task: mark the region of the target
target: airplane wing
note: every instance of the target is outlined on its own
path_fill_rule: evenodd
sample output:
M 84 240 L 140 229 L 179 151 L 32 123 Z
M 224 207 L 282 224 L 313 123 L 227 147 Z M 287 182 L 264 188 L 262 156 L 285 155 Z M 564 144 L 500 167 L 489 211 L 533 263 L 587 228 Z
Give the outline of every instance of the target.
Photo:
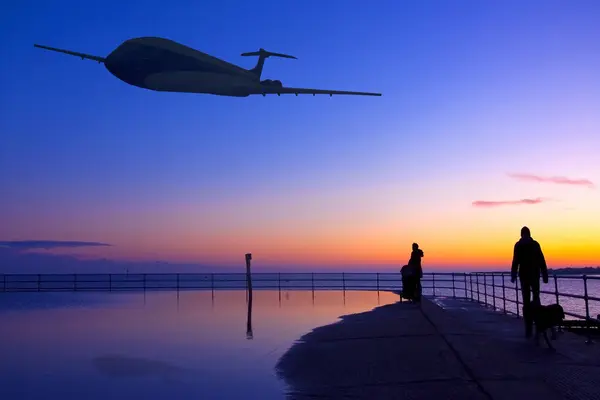
M 381 96 L 381 93 L 362 92 L 350 91 L 329 90 L 315 89 L 294 88 L 286 87 L 275 87 L 265 86 L 252 91 L 250 94 L 260 94 L 264 96 L 268 94 L 275 94 L 279 95 L 284 94 L 294 94 L 297 96 L 300 94 L 325 95 L 351 95 L 374 96 Z
M 34 43 L 34 47 L 43 49 L 62 53 L 70 55 L 79 57 L 83 59 L 87 59 L 99 62 L 100 63 L 104 63 L 105 59 L 106 58 L 97 56 L 81 53 L 51 47 L 35 44 Z

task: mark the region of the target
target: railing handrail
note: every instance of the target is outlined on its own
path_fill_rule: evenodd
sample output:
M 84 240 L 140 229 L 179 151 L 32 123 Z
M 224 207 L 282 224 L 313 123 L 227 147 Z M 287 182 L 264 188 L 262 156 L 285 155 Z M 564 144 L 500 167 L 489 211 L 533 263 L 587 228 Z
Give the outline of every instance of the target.
M 149 275 L 149 276 L 180 275 L 245 275 L 245 272 L 85 272 L 63 273 L 0 273 L 0 276 L 29 276 L 33 277 L 42 276 L 97 276 L 120 275 Z M 273 272 L 262 271 L 258 272 L 252 272 L 252 276 L 269 275 L 308 275 L 312 274 L 323 275 L 389 275 L 398 275 L 399 271 L 385 271 L 367 272 L 363 271 L 351 272 L 347 271 L 333 272 L 335 271 L 319 272 L 312 271 L 308 272 L 294 271 L 285 272 L 275 271 Z M 423 271 L 424 276 L 460 276 L 464 275 L 509 276 L 512 274 L 506 271 L 484 271 L 442 272 L 435 271 L 429 272 Z M 555 273 L 548 276 L 556 276 L 562 279 L 583 279 L 583 278 L 600 280 L 600 273 L 591 275 L 587 274 L 571 273 Z
M 106 290 L 199 289 L 209 289 L 213 291 L 221 289 L 244 289 L 244 285 L 229 287 L 218 284 L 225 283 L 238 283 L 246 281 L 246 272 L 141 272 L 101 273 L 86 272 L 82 273 L 44 273 L 33 274 L 27 273 L 0 273 L 0 292 L 25 291 Z M 432 294 L 436 297 L 436 290 L 451 290 L 453 298 L 462 298 L 481 303 L 507 313 L 512 313 L 506 306 L 507 302 L 516 305 L 516 314 L 520 317 L 520 289 L 518 280 L 513 284 L 507 284 L 506 279 L 512 273 L 505 271 L 437 272 L 423 272 L 422 282 L 432 284 L 422 286 L 426 289 L 432 289 Z M 255 289 L 286 289 L 325 290 L 329 289 L 354 290 L 381 290 L 400 289 L 401 285 L 400 273 L 391 271 L 371 272 L 349 272 L 345 271 L 333 272 L 254 272 L 250 275 L 255 283 L 273 283 L 273 285 L 259 286 Z M 554 295 L 558 304 L 561 297 L 584 300 L 586 313 L 582 315 L 565 310 L 565 314 L 587 321 L 591 321 L 589 301 L 600 302 L 600 298 L 588 294 L 588 280 L 600 280 L 600 276 L 581 274 L 567 274 L 555 273 L 548 276 L 554 281 L 554 291 L 540 289 L 540 294 Z M 583 294 L 560 292 L 558 286 L 558 280 L 583 280 Z M 302 282 L 311 284 L 291 287 L 281 284 Z M 73 287 L 53 288 L 46 285 L 71 284 Z M 187 284 L 196 282 L 211 284 L 195 287 Z M 123 283 L 127 284 L 144 283 L 134 287 L 119 286 Z M 375 284 L 375 286 L 367 286 L 355 285 L 358 282 Z M 507 297 L 506 290 L 515 292 L 514 298 Z M 92 287 L 94 284 L 108 284 L 108 287 Z M 154 286 L 161 283 L 166 284 L 177 284 L 174 286 Z M 502 289 L 502 295 L 498 296 L 496 289 Z M 328 281 L 330 285 L 315 285 Z M 501 279 L 502 285 L 496 283 L 497 278 Z M 337 282 L 341 285 L 335 286 L 331 282 Z M 32 285 L 24 288 L 18 285 Z
M 92 272 L 76 272 L 74 273 L 0 273 L 0 275 L 11 276 L 71 276 L 75 275 L 80 276 L 96 276 L 119 275 L 157 275 L 155 276 L 165 275 L 245 275 L 245 272 L 100 272 L 96 273 Z M 250 273 L 253 275 L 309 275 L 313 274 L 322 275 L 377 275 L 399 275 L 399 271 L 386 271 L 366 272 L 362 271 L 354 272 L 343 271 L 337 272 L 316 272 L 312 271 L 308 272 L 283 272 L 277 271 L 271 272 L 262 271 Z M 437 276 L 452 276 L 472 274 L 474 272 L 423 272 L 424 276 L 434 275 Z

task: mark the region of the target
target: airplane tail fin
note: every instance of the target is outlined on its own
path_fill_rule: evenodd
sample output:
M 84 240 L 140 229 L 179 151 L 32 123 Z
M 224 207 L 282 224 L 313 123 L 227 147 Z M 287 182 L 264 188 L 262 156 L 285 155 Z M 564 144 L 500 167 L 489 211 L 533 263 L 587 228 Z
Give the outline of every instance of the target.
M 265 59 L 269 57 L 278 57 L 283 58 L 298 59 L 294 56 L 272 52 L 267 51 L 261 48 L 259 51 L 242 53 L 241 56 L 258 56 L 259 58 L 257 63 L 255 67 L 250 70 L 253 73 L 260 79 Z

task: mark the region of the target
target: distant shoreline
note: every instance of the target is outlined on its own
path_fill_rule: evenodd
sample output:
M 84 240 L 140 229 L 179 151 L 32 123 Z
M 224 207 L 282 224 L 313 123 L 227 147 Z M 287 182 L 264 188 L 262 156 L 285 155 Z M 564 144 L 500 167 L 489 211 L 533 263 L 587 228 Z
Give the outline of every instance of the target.
M 549 274 L 564 275 L 579 275 L 584 274 L 589 275 L 594 274 L 592 275 L 600 274 L 600 267 L 584 267 L 582 268 L 569 268 L 549 269 L 548 272 Z

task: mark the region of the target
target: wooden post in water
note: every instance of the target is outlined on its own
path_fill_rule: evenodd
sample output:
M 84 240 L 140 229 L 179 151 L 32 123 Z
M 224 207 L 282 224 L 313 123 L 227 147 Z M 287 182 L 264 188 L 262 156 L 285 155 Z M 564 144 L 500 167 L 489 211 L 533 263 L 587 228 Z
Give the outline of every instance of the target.
M 252 289 L 251 268 L 251 264 L 252 256 L 250 252 L 245 255 L 246 267 L 247 286 L 248 300 L 247 322 L 247 326 L 246 335 L 247 339 L 253 339 L 252 322 Z
M 248 301 L 252 301 L 252 288 L 251 267 L 252 254 L 248 253 L 246 255 L 245 253 L 246 269 L 247 286 L 248 296 Z
M 253 339 L 252 318 L 252 298 L 250 297 L 248 304 L 247 319 L 247 323 L 246 338 L 249 340 Z

